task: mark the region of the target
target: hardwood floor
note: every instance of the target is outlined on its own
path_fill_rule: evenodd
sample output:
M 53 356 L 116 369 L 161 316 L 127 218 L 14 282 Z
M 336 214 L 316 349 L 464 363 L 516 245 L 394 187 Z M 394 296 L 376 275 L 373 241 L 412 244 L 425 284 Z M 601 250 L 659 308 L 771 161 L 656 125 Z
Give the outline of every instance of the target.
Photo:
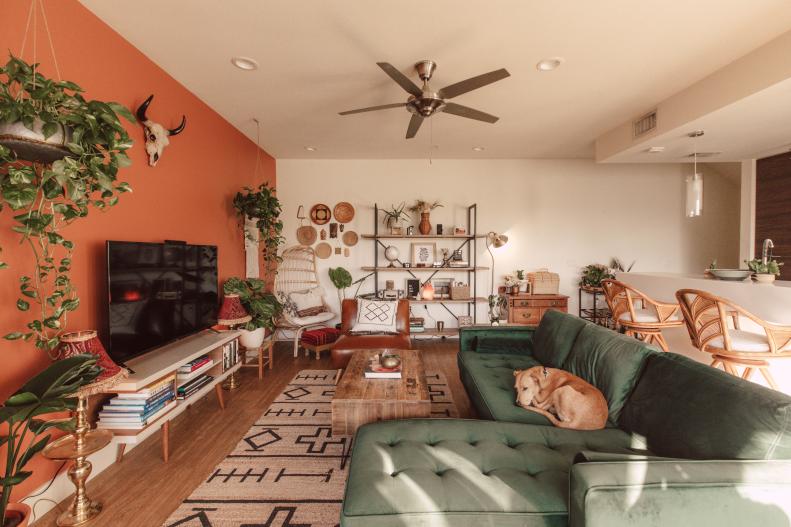
M 162 460 L 160 435 L 156 434 L 127 454 L 121 462 L 113 465 L 88 483 L 89 496 L 103 502 L 104 509 L 101 515 L 88 525 L 92 527 L 116 527 L 120 526 L 159 527 L 190 493 L 233 448 L 243 435 L 283 389 L 286 384 L 299 371 L 305 369 L 332 369 L 327 352 L 317 361 L 314 356 L 293 358 L 291 346 L 280 342 L 275 351 L 274 370 L 266 370 L 264 380 L 258 381 L 256 368 L 242 368 L 242 388 L 225 393 L 226 410 L 221 410 L 213 394 L 209 394 L 171 422 L 170 430 L 170 459 L 166 464 Z M 457 340 L 414 341 L 422 352 L 426 371 L 441 371 L 446 374 L 460 417 L 473 417 L 470 404 L 459 378 L 456 362 Z M 35 526 L 54 527 L 56 515 L 69 504 L 70 498 L 42 518 Z

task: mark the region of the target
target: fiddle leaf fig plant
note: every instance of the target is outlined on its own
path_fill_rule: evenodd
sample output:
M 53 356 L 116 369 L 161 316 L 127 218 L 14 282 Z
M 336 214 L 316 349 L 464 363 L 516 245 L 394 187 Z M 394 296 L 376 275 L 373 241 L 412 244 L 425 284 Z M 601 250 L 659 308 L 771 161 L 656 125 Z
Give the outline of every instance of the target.
M 39 122 L 43 136 L 50 137 L 60 130 L 66 130 L 70 141 L 66 146 L 71 154 L 50 164 L 19 160 L 11 150 L 0 144 L 0 211 L 9 210 L 13 216 L 13 230 L 20 234 L 21 242 L 29 247 L 34 259 L 34 272 L 20 277 L 20 296 L 16 303 L 18 310 L 32 313 L 32 319 L 23 330 L 4 335 L 6 340 L 33 339 L 37 348 L 51 352 L 56 348 L 68 314 L 79 307 L 79 299 L 70 277 L 74 244 L 61 235 L 62 228 L 87 216 L 91 208 L 105 210 L 117 204 L 120 194 L 132 191 L 127 183 L 118 180 L 119 170 L 132 164 L 125 152 L 134 145 L 121 123 L 121 117 L 131 122 L 135 121 L 130 111 L 119 103 L 88 100 L 82 95 L 83 90 L 73 82 L 52 80 L 39 73 L 37 66 L 12 56 L 0 70 L 0 122 L 7 124 L 19 122 L 32 131 Z
M 280 216 L 282 209 L 281 203 L 276 196 L 276 189 L 269 187 L 267 183 L 263 183 L 256 189 L 245 187 L 243 192 L 238 192 L 232 201 L 243 228 L 246 218 L 254 221 L 259 234 L 259 238 L 263 245 L 263 254 L 266 274 L 273 271 L 276 265 L 281 259 L 278 255 L 278 248 L 285 241 L 282 234 L 283 226 Z M 245 230 L 247 238 L 256 241 L 249 233 Z

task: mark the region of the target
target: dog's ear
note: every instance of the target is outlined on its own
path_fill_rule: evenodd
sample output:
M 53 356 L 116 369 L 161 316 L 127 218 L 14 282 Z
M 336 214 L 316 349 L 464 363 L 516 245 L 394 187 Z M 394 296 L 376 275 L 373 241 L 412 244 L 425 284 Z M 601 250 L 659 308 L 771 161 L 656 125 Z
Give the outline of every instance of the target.
M 519 375 L 521 372 L 521 370 L 514 370 L 513 374 L 515 377 Z

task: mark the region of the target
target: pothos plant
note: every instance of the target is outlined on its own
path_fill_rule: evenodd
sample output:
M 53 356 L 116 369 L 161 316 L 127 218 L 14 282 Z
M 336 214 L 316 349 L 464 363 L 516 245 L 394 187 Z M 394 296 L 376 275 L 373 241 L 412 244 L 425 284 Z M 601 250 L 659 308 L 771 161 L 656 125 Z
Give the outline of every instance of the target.
M 118 170 L 132 164 L 125 152 L 134 145 L 121 123 L 121 117 L 131 122 L 136 122 L 130 111 L 119 103 L 88 100 L 82 96 L 83 90 L 73 82 L 52 80 L 39 73 L 37 67 L 11 55 L 5 66 L 0 68 L 0 121 L 9 124 L 21 121 L 31 131 L 37 123 L 41 123 L 41 131 L 46 138 L 51 137 L 62 127 L 69 131 L 70 142 L 65 145 L 71 155 L 50 164 L 18 160 L 12 151 L 0 145 L 0 212 L 4 207 L 13 211 L 14 229 L 32 252 L 35 265 L 33 273 L 20 278 L 20 297 L 15 304 L 20 311 L 35 313 L 24 331 L 11 332 L 3 337 L 8 340 L 34 340 L 36 347 L 51 353 L 56 347 L 68 313 L 77 309 L 79 301 L 70 277 L 74 244 L 61 235 L 62 228 L 88 215 L 90 208 L 104 210 L 117 204 L 120 194 L 132 191 L 127 183 L 118 181 Z
M 273 271 L 280 258 L 278 254 L 278 248 L 285 241 L 282 234 L 283 224 L 280 218 L 282 207 L 276 195 L 276 190 L 269 187 L 267 183 L 263 183 L 256 189 L 245 187 L 243 192 L 238 192 L 232 201 L 243 228 L 246 218 L 254 221 L 259 234 L 259 238 L 263 245 L 263 254 L 266 273 Z M 244 229 L 248 239 L 257 240 Z

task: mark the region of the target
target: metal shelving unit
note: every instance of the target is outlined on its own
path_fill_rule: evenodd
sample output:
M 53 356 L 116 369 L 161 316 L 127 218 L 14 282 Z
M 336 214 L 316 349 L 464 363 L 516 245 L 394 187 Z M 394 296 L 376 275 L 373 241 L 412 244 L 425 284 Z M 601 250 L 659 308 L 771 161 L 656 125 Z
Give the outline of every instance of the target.
M 471 295 L 471 299 L 461 300 L 444 299 L 426 300 L 408 300 L 414 304 L 439 304 L 455 318 L 459 316 L 450 309 L 449 305 L 466 305 L 466 314 L 473 317 L 473 323 L 477 322 L 475 303 L 486 302 L 485 298 L 477 296 L 477 273 L 490 268 L 477 265 L 477 241 L 486 237 L 477 233 L 477 203 L 467 207 L 467 235 L 444 234 L 440 235 L 403 235 L 379 234 L 379 211 L 378 204 L 374 204 L 374 230 L 373 234 L 364 234 L 360 238 L 374 241 L 374 265 L 361 267 L 363 271 L 373 272 L 374 278 L 374 289 L 377 296 L 380 290 L 379 283 L 379 273 L 401 272 L 408 273 L 412 278 L 420 280 L 421 287 L 432 280 L 439 273 L 466 273 Z M 398 267 L 380 266 L 379 251 L 380 246 L 383 250 L 388 246 L 381 240 L 398 240 L 411 241 L 433 239 L 447 241 L 455 240 L 461 243 L 451 249 L 451 253 L 460 249 L 465 251 L 470 267 L 448 267 L 449 260 L 445 260 L 442 267 L 403 267 L 403 262 L 396 260 Z M 458 328 L 447 328 L 440 332 L 430 328 L 415 335 L 453 336 L 458 333 Z

